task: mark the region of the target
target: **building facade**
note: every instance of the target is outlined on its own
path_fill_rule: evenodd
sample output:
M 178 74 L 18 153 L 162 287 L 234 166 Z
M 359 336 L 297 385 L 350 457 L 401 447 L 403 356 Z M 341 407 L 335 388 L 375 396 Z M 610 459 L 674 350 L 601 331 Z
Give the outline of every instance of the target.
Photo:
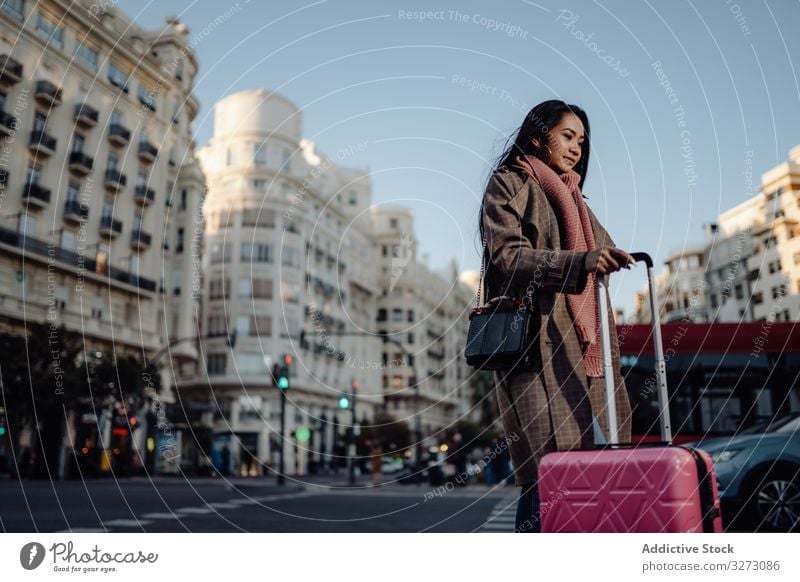
M 659 300 L 662 307 L 662 322 L 683 317 L 682 311 L 691 298 L 676 280 L 684 280 L 683 286 L 702 283 L 703 294 L 693 302 L 703 306 L 703 318 L 695 321 L 796 321 L 800 316 L 800 145 L 789 151 L 789 160 L 763 172 L 758 194 L 720 215 L 717 221 L 705 226 L 705 247 L 676 254 L 668 259 L 666 271 L 658 277 Z M 643 322 L 651 321 L 644 289 L 637 294 L 636 321 Z
M 216 104 L 214 138 L 197 153 L 209 186 L 204 212 L 206 224 L 204 265 L 203 315 L 206 368 L 197 377 L 181 380 L 180 393 L 213 406 L 204 421 L 213 427 L 212 459 L 221 470 L 243 475 L 256 475 L 277 470 L 281 443 L 280 422 L 281 393 L 273 384 L 270 367 L 288 354 L 292 359 L 289 389 L 286 393 L 284 471 L 296 475 L 340 469 L 346 465 L 352 421 L 367 429 L 379 411 L 407 423 L 425 438 L 457 419 L 466 390 L 456 387 L 463 366 L 457 363 L 456 346 L 465 329 L 446 336 L 447 323 L 458 320 L 457 300 L 469 303 L 470 291 L 465 285 L 456 285 L 445 308 L 434 309 L 434 296 L 446 297 L 452 284 L 423 269 L 413 258 L 414 240 L 396 238 L 412 231 L 409 211 L 382 211 L 372 206 L 371 182 L 368 173 L 342 165 L 351 148 L 342 148 L 334 160 L 321 153 L 301 133 L 301 111 L 281 95 L 261 89 L 232 94 Z M 387 314 L 402 309 L 402 329 L 389 330 Z M 429 312 L 434 315 L 424 327 L 415 319 Z M 231 328 L 237 332 L 234 347 L 227 341 Z M 402 246 L 407 255 L 391 254 L 393 246 Z M 403 274 L 393 283 L 390 271 L 394 268 Z M 341 409 L 343 396 L 356 408 Z M 383 338 L 395 332 L 400 345 Z
M 163 29 L 145 31 L 110 5 L 100 11 L 96 2 L 4 1 L 0 10 L 0 190 L 0 323 L 5 331 L 21 333 L 29 321 L 61 326 L 83 337 L 87 353 L 97 350 L 152 356 L 172 338 L 193 335 L 192 253 L 172 244 L 178 232 L 191 233 L 193 216 L 199 214 L 204 180 L 194 157 L 190 126 L 200 107 L 192 94 L 198 61 L 187 41 L 188 28 L 170 18 Z M 189 365 L 198 358 L 196 342 L 186 343 L 172 351 L 174 367 Z M 94 439 L 109 426 L 100 418 L 83 415 Z

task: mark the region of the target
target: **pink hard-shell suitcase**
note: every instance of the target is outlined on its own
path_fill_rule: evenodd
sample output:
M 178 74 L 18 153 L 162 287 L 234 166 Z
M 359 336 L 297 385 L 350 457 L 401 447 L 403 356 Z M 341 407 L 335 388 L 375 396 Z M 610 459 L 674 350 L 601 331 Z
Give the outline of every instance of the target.
M 604 364 L 606 407 L 608 412 L 609 442 L 592 450 L 577 450 L 549 453 L 542 458 L 539 467 L 539 487 L 541 532 L 627 532 L 648 533 L 671 532 L 722 532 L 722 524 L 716 476 L 710 456 L 701 450 L 672 444 L 666 380 L 660 325 L 657 316 L 652 318 L 656 358 L 656 373 L 662 443 L 653 444 L 618 443 L 616 408 L 613 404 L 614 387 L 606 297 L 607 275 L 599 275 L 597 288 Z M 655 290 L 652 258 L 646 253 L 631 253 L 637 262 L 644 261 L 647 266 L 651 313 L 659 313 Z

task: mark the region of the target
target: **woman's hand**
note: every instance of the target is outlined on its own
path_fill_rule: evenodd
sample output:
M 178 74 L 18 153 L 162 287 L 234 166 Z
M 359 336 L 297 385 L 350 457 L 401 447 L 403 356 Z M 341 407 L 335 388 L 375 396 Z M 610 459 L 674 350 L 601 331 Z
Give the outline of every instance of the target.
M 605 274 L 618 271 L 623 267 L 629 269 L 631 264 L 635 263 L 635 259 L 628 253 L 616 247 L 604 247 L 588 252 L 584 260 L 584 266 L 587 272 L 595 272 L 601 274 Z

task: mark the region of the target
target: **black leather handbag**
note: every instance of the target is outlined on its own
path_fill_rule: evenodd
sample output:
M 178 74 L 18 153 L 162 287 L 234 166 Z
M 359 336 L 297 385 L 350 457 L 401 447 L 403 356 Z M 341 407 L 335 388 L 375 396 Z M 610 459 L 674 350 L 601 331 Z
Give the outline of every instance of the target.
M 469 317 L 469 326 L 464 354 L 468 365 L 485 370 L 508 370 L 521 366 L 530 366 L 533 362 L 533 356 L 536 352 L 533 339 L 538 333 L 539 321 L 538 312 L 533 303 L 532 293 L 529 289 L 526 297 L 529 301 L 509 296 L 501 296 L 490 299 L 485 305 L 481 306 L 483 284 L 488 254 L 488 250 L 484 238 L 484 250 L 478 287 L 476 307 L 471 310 Z

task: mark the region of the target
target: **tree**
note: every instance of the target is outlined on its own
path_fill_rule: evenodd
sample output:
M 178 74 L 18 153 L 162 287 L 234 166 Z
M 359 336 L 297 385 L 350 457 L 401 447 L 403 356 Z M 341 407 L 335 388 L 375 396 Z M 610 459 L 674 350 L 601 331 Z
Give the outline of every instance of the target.
M 378 412 L 373 419 L 372 424 L 361 431 L 360 444 L 364 448 L 364 443 L 368 440 L 382 448 L 385 454 L 396 454 L 412 446 L 411 432 L 407 421 L 398 421 L 392 416 L 386 413 Z
M 114 353 L 102 352 L 84 353 L 84 340 L 79 335 L 46 323 L 27 323 L 26 335 L 0 332 L 0 403 L 5 409 L 16 458 L 21 458 L 19 436 L 27 426 L 33 431 L 32 454 L 36 461 L 33 476 L 55 477 L 69 413 L 104 409 L 116 401 L 125 405 L 128 410 L 139 410 L 144 400 L 144 386 L 141 380 L 144 369 L 143 362 L 132 356 L 115 357 Z

